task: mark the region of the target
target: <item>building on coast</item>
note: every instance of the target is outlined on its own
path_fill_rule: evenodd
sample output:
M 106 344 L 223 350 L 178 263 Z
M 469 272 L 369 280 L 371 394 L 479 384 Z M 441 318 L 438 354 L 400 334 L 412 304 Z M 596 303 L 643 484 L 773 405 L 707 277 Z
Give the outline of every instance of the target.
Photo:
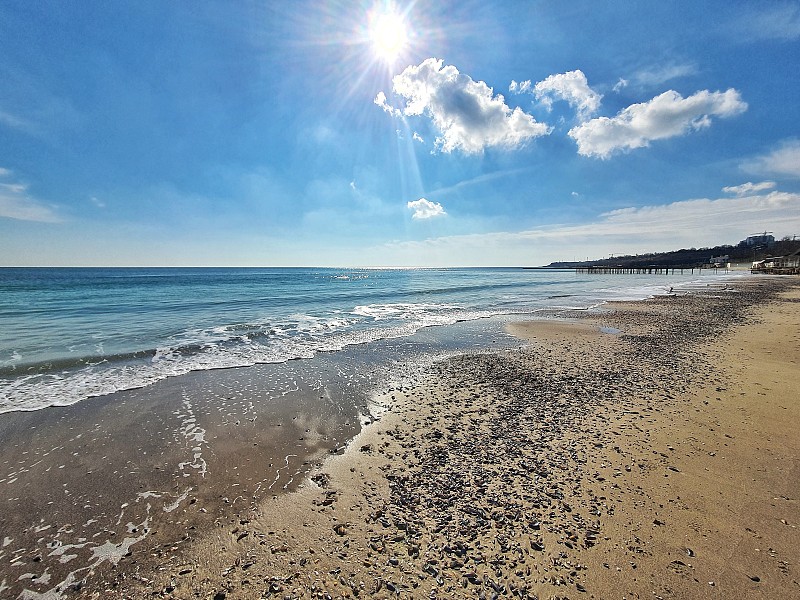
M 776 274 L 800 274 L 800 249 L 793 253 L 785 256 L 775 257 L 768 257 L 760 261 L 756 261 L 752 263 L 751 272 L 755 273 Z
M 741 246 L 753 247 L 760 246 L 771 246 L 775 244 L 775 239 L 771 232 L 765 232 L 749 236 L 738 244 Z

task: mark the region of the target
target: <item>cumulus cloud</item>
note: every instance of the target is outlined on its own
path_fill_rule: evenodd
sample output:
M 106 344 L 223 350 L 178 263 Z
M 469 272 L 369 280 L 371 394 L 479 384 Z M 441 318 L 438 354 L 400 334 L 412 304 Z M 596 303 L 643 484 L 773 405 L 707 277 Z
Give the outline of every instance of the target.
M 28 185 L 21 183 L 0 181 L 0 218 L 9 218 L 19 220 L 45 222 L 60 222 L 61 220 L 53 209 L 40 202 L 28 194 Z M 12 177 L 12 171 L 0 167 L 0 178 L 6 179 Z
M 512 79 L 509 89 L 510 92 L 519 94 L 523 93 L 530 92 L 531 88 L 532 82 L 529 80 L 522 82 L 518 82 Z
M 415 201 L 409 201 L 407 204 L 408 209 L 413 210 L 412 219 L 427 219 L 447 214 L 440 203 L 432 202 L 424 198 L 421 198 Z
M 565 100 L 578 112 L 578 116 L 583 119 L 596 112 L 599 108 L 602 96 L 590 88 L 585 74 L 580 70 L 575 70 L 564 73 L 551 75 L 531 87 L 531 80 L 518 83 L 513 80 L 509 91 L 516 93 L 522 93 L 531 91 L 538 100 L 549 109 L 552 104 L 553 100 Z
M 567 134 L 577 142 L 579 155 L 607 158 L 614 152 L 649 146 L 650 141 L 674 137 L 710 126 L 712 117 L 730 117 L 744 112 L 747 108 L 738 91 L 731 88 L 724 92 L 700 91 L 686 98 L 671 89 L 645 103 L 634 104 L 622 110 L 614 117 L 599 117 L 572 128 Z
M 376 105 L 380 107 L 386 112 L 393 116 L 401 116 L 402 114 L 401 110 L 396 109 L 388 104 L 386 96 L 383 91 L 379 91 L 376 97 L 373 101 Z
M 424 143 L 424 138 L 421 136 L 416 132 L 414 132 L 412 136 L 412 139 L 421 143 Z
M 534 138 L 549 134 L 551 129 L 517 107 L 512 110 L 506 103 L 502 94 L 494 95 L 493 90 L 484 81 L 475 81 L 467 75 L 460 73 L 453 65 L 444 65 L 442 59 L 428 58 L 419 65 L 407 67 L 403 72 L 393 78 L 393 91 L 407 102 L 402 110 L 389 106 L 382 91 L 375 99 L 375 103 L 391 114 L 402 114 L 408 116 L 427 115 L 441 134 L 435 141 L 436 148 L 446 153 L 458 150 L 468 154 L 480 153 L 488 147 L 515 148 Z
M 746 183 L 736 186 L 730 186 L 722 188 L 723 192 L 734 194 L 738 196 L 743 196 L 757 192 L 765 191 L 774 188 L 777 184 L 773 181 L 764 181 L 759 183 L 746 182 Z
M 787 140 L 780 144 L 778 148 L 766 154 L 746 162 L 742 166 L 744 170 L 753 173 L 778 175 L 796 178 L 800 178 L 800 140 Z

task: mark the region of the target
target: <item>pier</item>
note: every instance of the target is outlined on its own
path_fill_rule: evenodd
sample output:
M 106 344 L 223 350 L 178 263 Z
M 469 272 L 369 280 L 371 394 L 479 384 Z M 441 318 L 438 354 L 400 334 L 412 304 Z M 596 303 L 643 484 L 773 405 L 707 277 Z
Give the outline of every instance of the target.
M 576 273 L 595 274 L 612 274 L 657 275 L 684 274 L 684 272 L 692 274 L 696 271 L 700 273 L 713 270 L 715 274 L 721 270 L 728 272 L 727 267 L 716 267 L 712 266 L 704 267 L 670 266 L 638 266 L 634 267 L 616 266 L 605 266 L 591 265 L 593 266 L 578 267 L 574 268 Z

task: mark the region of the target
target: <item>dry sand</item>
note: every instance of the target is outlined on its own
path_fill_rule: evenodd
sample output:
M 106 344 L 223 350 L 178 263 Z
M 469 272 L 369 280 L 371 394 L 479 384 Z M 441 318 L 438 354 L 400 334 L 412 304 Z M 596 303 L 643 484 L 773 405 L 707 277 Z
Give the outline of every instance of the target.
M 412 389 L 389 389 L 384 400 L 394 408 L 360 434 L 343 455 L 332 456 L 304 487 L 243 512 L 220 515 L 207 531 L 187 531 L 183 543 L 146 557 L 135 552 L 92 590 L 121 597 L 258 598 L 406 597 L 411 598 L 800 598 L 798 567 L 800 419 L 800 295 L 796 280 L 766 278 L 737 284 L 737 289 L 666 297 L 584 316 L 576 323 L 529 323 L 511 328 L 528 342 L 522 350 L 460 356 L 434 365 L 427 381 Z M 176 510 L 176 519 L 190 521 L 197 504 Z

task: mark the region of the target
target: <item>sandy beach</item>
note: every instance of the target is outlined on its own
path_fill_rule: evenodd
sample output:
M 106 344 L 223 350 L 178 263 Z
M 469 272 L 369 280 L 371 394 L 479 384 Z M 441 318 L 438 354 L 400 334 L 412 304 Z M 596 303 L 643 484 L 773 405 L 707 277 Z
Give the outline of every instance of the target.
M 329 400 L 300 389 L 279 403 L 252 404 L 260 379 L 275 380 L 278 367 L 198 373 L 189 378 L 52 411 L 7 415 L 2 437 L 12 451 L 2 465 L 14 470 L 3 478 L 19 495 L 8 498 L 1 556 L 10 561 L 0 580 L 2 594 L 17 598 L 337 598 L 341 597 L 476 598 L 799 598 L 797 537 L 800 514 L 797 363 L 800 358 L 800 288 L 794 279 L 753 279 L 640 302 L 608 304 L 593 311 L 564 311 L 559 319 L 509 323 L 507 330 L 519 339 L 516 348 L 465 353 L 433 363 L 422 376 L 384 387 L 372 404 L 372 421 L 344 448 L 341 443 L 357 430 L 356 405 L 341 411 L 354 388 L 344 384 Z M 38 513 L 66 523 L 54 533 L 49 521 L 27 528 Z
M 526 342 L 519 350 L 467 354 L 434 364 L 427 379 L 412 388 L 389 388 L 384 399 L 393 408 L 361 432 L 343 454 L 332 456 L 296 491 L 269 499 L 257 507 L 219 516 L 206 531 L 188 531 L 183 544 L 146 557 L 134 552 L 87 590 L 127 597 L 225 598 L 452 597 L 487 598 L 800 598 L 797 539 L 800 514 L 797 363 L 800 358 L 800 290 L 794 280 L 755 279 L 727 288 L 611 306 L 569 321 L 512 324 L 512 331 Z M 174 518 L 188 522 L 200 503 L 180 507 Z

